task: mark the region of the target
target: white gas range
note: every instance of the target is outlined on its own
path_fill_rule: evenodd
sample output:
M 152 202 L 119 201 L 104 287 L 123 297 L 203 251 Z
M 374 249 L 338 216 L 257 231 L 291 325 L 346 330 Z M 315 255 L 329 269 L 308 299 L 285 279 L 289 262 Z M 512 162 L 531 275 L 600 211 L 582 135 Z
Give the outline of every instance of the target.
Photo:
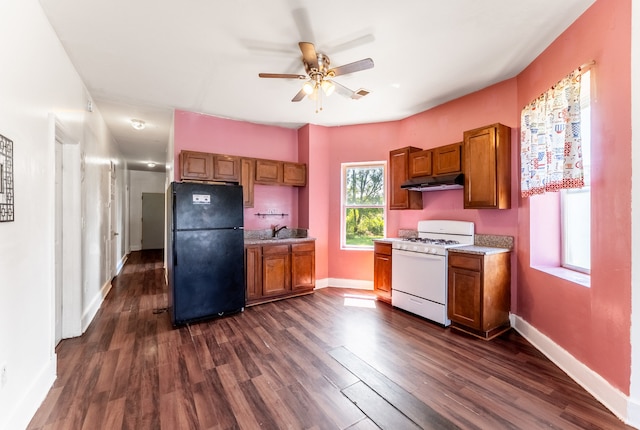
M 470 222 L 445 220 L 420 220 L 417 227 L 418 237 L 407 239 L 392 239 L 392 305 L 445 326 L 449 325 L 450 321 L 447 317 L 447 262 L 448 248 L 470 245 L 474 244 L 474 224 Z

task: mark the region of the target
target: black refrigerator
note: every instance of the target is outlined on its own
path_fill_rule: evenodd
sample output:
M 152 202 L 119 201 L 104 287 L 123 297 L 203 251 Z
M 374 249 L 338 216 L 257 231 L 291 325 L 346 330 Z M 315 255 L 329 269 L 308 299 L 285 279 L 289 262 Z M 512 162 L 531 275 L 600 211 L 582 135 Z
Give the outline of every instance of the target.
M 243 198 L 242 187 L 238 185 L 189 183 L 185 182 L 172 182 L 167 191 L 167 236 L 168 308 L 173 326 L 181 325 L 244 310 L 245 304 L 244 249 L 243 214 Z

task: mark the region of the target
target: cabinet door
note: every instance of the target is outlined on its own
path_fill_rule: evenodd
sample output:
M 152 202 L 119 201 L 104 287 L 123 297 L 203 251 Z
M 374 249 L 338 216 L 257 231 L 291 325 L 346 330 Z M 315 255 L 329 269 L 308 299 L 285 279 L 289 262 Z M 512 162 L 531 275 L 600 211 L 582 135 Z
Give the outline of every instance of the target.
M 306 165 L 302 163 L 283 162 L 283 182 L 285 185 L 300 186 L 306 186 Z
M 254 186 L 255 164 L 255 160 L 251 159 L 243 158 L 241 161 L 241 179 L 240 183 L 243 188 L 243 195 L 244 207 L 249 208 L 254 208 Z
M 312 242 L 306 242 L 304 243 L 291 245 L 291 285 L 292 291 L 313 289 L 315 286 L 315 244 Z
M 240 160 L 238 157 L 219 154 L 212 154 L 213 166 L 213 176 L 214 180 L 236 182 L 240 182 Z
M 452 321 L 477 330 L 481 329 L 481 273 L 477 272 L 450 266 L 448 272 L 448 317 Z
M 392 246 L 390 243 L 374 242 L 374 290 L 375 292 L 383 295 L 383 297 L 390 297 L 391 291 L 391 281 L 392 259 L 391 261 Z
M 245 250 L 246 292 L 246 299 L 248 303 L 260 298 L 262 295 L 262 254 L 260 246 L 247 246 Z
M 374 291 L 390 294 L 391 292 L 391 272 L 392 260 L 390 255 L 375 253 L 374 256 Z
M 212 180 L 213 178 L 213 171 L 212 154 L 190 151 L 181 151 L 179 158 L 181 169 L 180 173 L 181 179 Z
M 410 191 L 401 189 L 400 186 L 409 179 L 409 153 L 420 151 L 420 148 L 408 147 L 390 151 L 390 168 L 389 179 L 390 201 L 389 208 L 393 210 L 400 209 L 422 209 L 422 193 L 418 191 Z
M 465 182 L 464 187 L 464 208 L 477 208 L 506 209 L 510 208 L 511 181 L 510 168 L 510 128 L 500 124 L 490 126 L 465 132 L 463 145 Z
M 283 181 L 283 162 L 281 161 L 257 159 L 255 167 L 255 182 L 265 184 L 281 184 Z
M 433 174 L 436 175 L 456 173 L 462 172 L 462 142 L 449 145 L 447 145 L 433 149 Z
M 288 245 L 273 245 L 271 246 L 263 246 L 262 251 L 263 257 L 262 296 L 277 296 L 291 291 L 291 279 L 290 254 Z
M 422 151 L 410 152 L 409 155 L 409 174 L 410 178 L 413 178 L 423 176 L 428 176 L 432 175 L 432 156 L 433 152 L 430 150 L 420 150 Z

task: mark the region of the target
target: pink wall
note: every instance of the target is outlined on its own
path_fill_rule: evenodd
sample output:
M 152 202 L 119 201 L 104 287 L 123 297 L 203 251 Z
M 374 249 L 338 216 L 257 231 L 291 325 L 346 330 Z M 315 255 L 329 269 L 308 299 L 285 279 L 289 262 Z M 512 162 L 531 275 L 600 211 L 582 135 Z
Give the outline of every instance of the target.
M 331 277 L 364 280 L 373 280 L 373 256 L 371 251 L 340 251 L 340 170 L 342 162 L 388 160 L 390 150 L 407 146 L 413 146 L 426 149 L 462 141 L 464 131 L 498 122 L 512 127 L 512 152 L 516 154 L 519 116 L 514 108 L 516 97 L 516 80 L 512 79 L 400 121 L 330 128 L 330 134 L 329 192 L 331 196 L 329 218 L 330 228 L 329 248 L 331 255 L 339 256 L 329 262 Z M 517 212 L 515 202 L 509 210 L 464 210 L 462 189 L 423 193 L 423 210 L 389 210 L 387 216 L 387 237 L 396 237 L 399 228 L 416 228 L 417 221 L 424 219 L 449 219 L 475 222 L 476 233 L 517 236 Z M 513 174 L 512 201 L 517 202 L 517 175 Z M 517 157 L 512 158 L 512 172 L 518 172 Z M 514 293 L 511 298 L 515 302 L 516 270 L 512 273 Z M 514 253 L 512 264 L 516 265 L 516 257 Z
M 328 135 L 329 129 L 319 126 L 307 125 L 298 130 L 300 162 L 307 163 L 308 168 L 307 177 L 307 187 L 300 190 L 299 220 L 301 225 L 309 228 L 309 235 L 316 238 L 316 279 L 327 279 L 329 275 L 329 250 L 328 246 L 329 230 L 329 191 L 328 187 L 329 179 L 326 168 L 329 164 Z
M 179 177 L 179 154 L 181 150 L 190 150 L 286 161 L 298 161 L 298 143 L 296 130 L 237 121 L 177 110 L 175 113 L 174 128 L 175 171 L 176 181 Z M 255 185 L 254 208 L 245 208 L 245 229 L 264 229 L 276 224 L 298 227 L 298 187 Z M 254 214 L 270 212 L 290 214 L 286 217 L 261 217 Z
M 530 199 L 520 199 L 518 238 L 518 300 L 516 313 L 623 392 L 629 395 L 631 353 L 630 338 L 631 284 L 631 97 L 630 55 L 631 47 L 631 0 L 599 0 L 517 77 L 517 107 L 521 108 L 576 67 L 591 60 L 597 61 L 592 72 L 592 180 L 591 288 L 586 288 L 530 268 L 530 225 L 535 219 L 530 212 Z

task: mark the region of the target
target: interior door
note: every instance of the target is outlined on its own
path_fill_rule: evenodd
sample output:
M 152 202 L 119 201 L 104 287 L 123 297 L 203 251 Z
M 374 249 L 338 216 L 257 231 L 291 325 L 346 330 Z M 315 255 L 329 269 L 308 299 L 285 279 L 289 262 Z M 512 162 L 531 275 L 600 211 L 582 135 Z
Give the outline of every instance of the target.
M 55 327 L 55 344 L 57 345 L 62 338 L 62 328 L 63 310 L 62 306 L 63 298 L 63 199 L 62 152 L 62 142 L 56 138 L 55 145 L 55 246 Z
M 151 249 L 160 249 L 164 248 L 164 211 L 165 195 L 162 193 L 142 193 L 142 244 L 141 248 L 144 250 Z

